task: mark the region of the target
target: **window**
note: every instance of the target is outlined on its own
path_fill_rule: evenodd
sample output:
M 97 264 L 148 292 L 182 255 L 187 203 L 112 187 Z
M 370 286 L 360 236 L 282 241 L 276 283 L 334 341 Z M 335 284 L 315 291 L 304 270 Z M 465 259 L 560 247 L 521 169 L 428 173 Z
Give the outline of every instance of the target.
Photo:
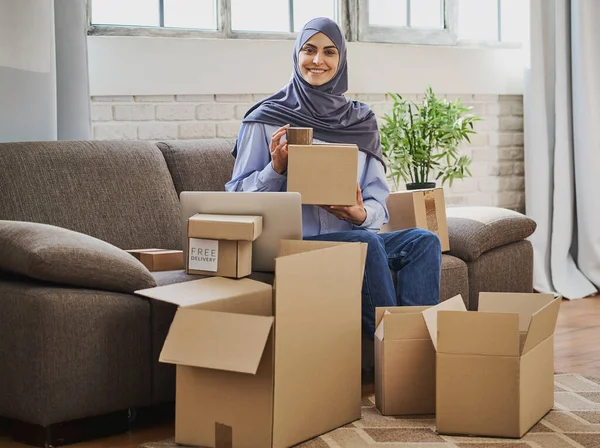
M 91 34 L 123 34 L 128 35 L 169 34 L 179 36 L 190 35 L 233 38 L 238 37 L 248 38 L 257 37 L 294 38 L 294 34 L 310 19 L 317 16 L 331 17 L 343 26 L 348 40 L 376 42 L 449 45 L 464 44 L 503 44 L 520 43 L 525 39 L 528 28 L 528 2 L 523 0 L 87 0 L 91 2 L 90 13 Z

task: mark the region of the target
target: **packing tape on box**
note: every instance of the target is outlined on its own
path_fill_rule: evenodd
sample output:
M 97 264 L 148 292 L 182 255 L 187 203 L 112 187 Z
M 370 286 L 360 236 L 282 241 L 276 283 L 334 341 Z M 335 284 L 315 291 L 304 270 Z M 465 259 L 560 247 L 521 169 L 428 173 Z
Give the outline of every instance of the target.
M 425 191 L 424 194 L 426 218 L 428 230 L 436 234 L 438 230 L 438 225 L 436 212 L 435 195 L 435 191 L 431 190 L 429 191 Z
M 232 448 L 232 427 L 215 421 L 215 448 Z

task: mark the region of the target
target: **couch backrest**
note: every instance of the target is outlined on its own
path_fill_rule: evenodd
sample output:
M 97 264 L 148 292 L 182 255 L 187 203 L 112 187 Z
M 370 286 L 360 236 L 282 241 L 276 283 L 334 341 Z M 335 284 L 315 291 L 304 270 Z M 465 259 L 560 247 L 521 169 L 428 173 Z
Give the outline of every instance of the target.
M 53 142 L 0 143 L 0 219 L 38 222 L 55 225 L 88 234 L 125 249 L 155 247 L 172 249 L 181 247 L 179 211 L 179 203 L 169 171 L 161 153 L 155 144 L 149 142 L 101 141 L 61 141 Z
M 178 195 L 183 191 L 224 191 L 224 186 L 231 178 L 235 158 L 230 153 L 236 141 L 225 139 L 204 139 L 202 140 L 181 140 L 160 142 L 156 144 L 162 152 L 169 168 L 177 194 Z

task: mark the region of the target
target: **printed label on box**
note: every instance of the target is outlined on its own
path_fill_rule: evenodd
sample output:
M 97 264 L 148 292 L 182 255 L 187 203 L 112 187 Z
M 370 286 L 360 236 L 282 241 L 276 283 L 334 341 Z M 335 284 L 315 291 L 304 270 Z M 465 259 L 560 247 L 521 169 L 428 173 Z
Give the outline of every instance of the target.
M 189 270 L 199 270 L 215 272 L 217 271 L 218 263 L 218 240 L 213 240 L 190 238 L 189 241 Z

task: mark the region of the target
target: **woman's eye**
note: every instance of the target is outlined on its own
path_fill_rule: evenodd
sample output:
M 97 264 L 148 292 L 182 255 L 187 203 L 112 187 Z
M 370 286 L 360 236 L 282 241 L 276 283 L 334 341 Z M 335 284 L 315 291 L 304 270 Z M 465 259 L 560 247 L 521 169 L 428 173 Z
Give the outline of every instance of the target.
M 313 50 L 311 49 L 313 48 L 307 47 L 304 50 L 304 52 L 308 54 L 312 53 Z
M 329 56 L 335 56 L 336 54 L 337 53 L 333 50 L 329 50 L 326 54 Z

